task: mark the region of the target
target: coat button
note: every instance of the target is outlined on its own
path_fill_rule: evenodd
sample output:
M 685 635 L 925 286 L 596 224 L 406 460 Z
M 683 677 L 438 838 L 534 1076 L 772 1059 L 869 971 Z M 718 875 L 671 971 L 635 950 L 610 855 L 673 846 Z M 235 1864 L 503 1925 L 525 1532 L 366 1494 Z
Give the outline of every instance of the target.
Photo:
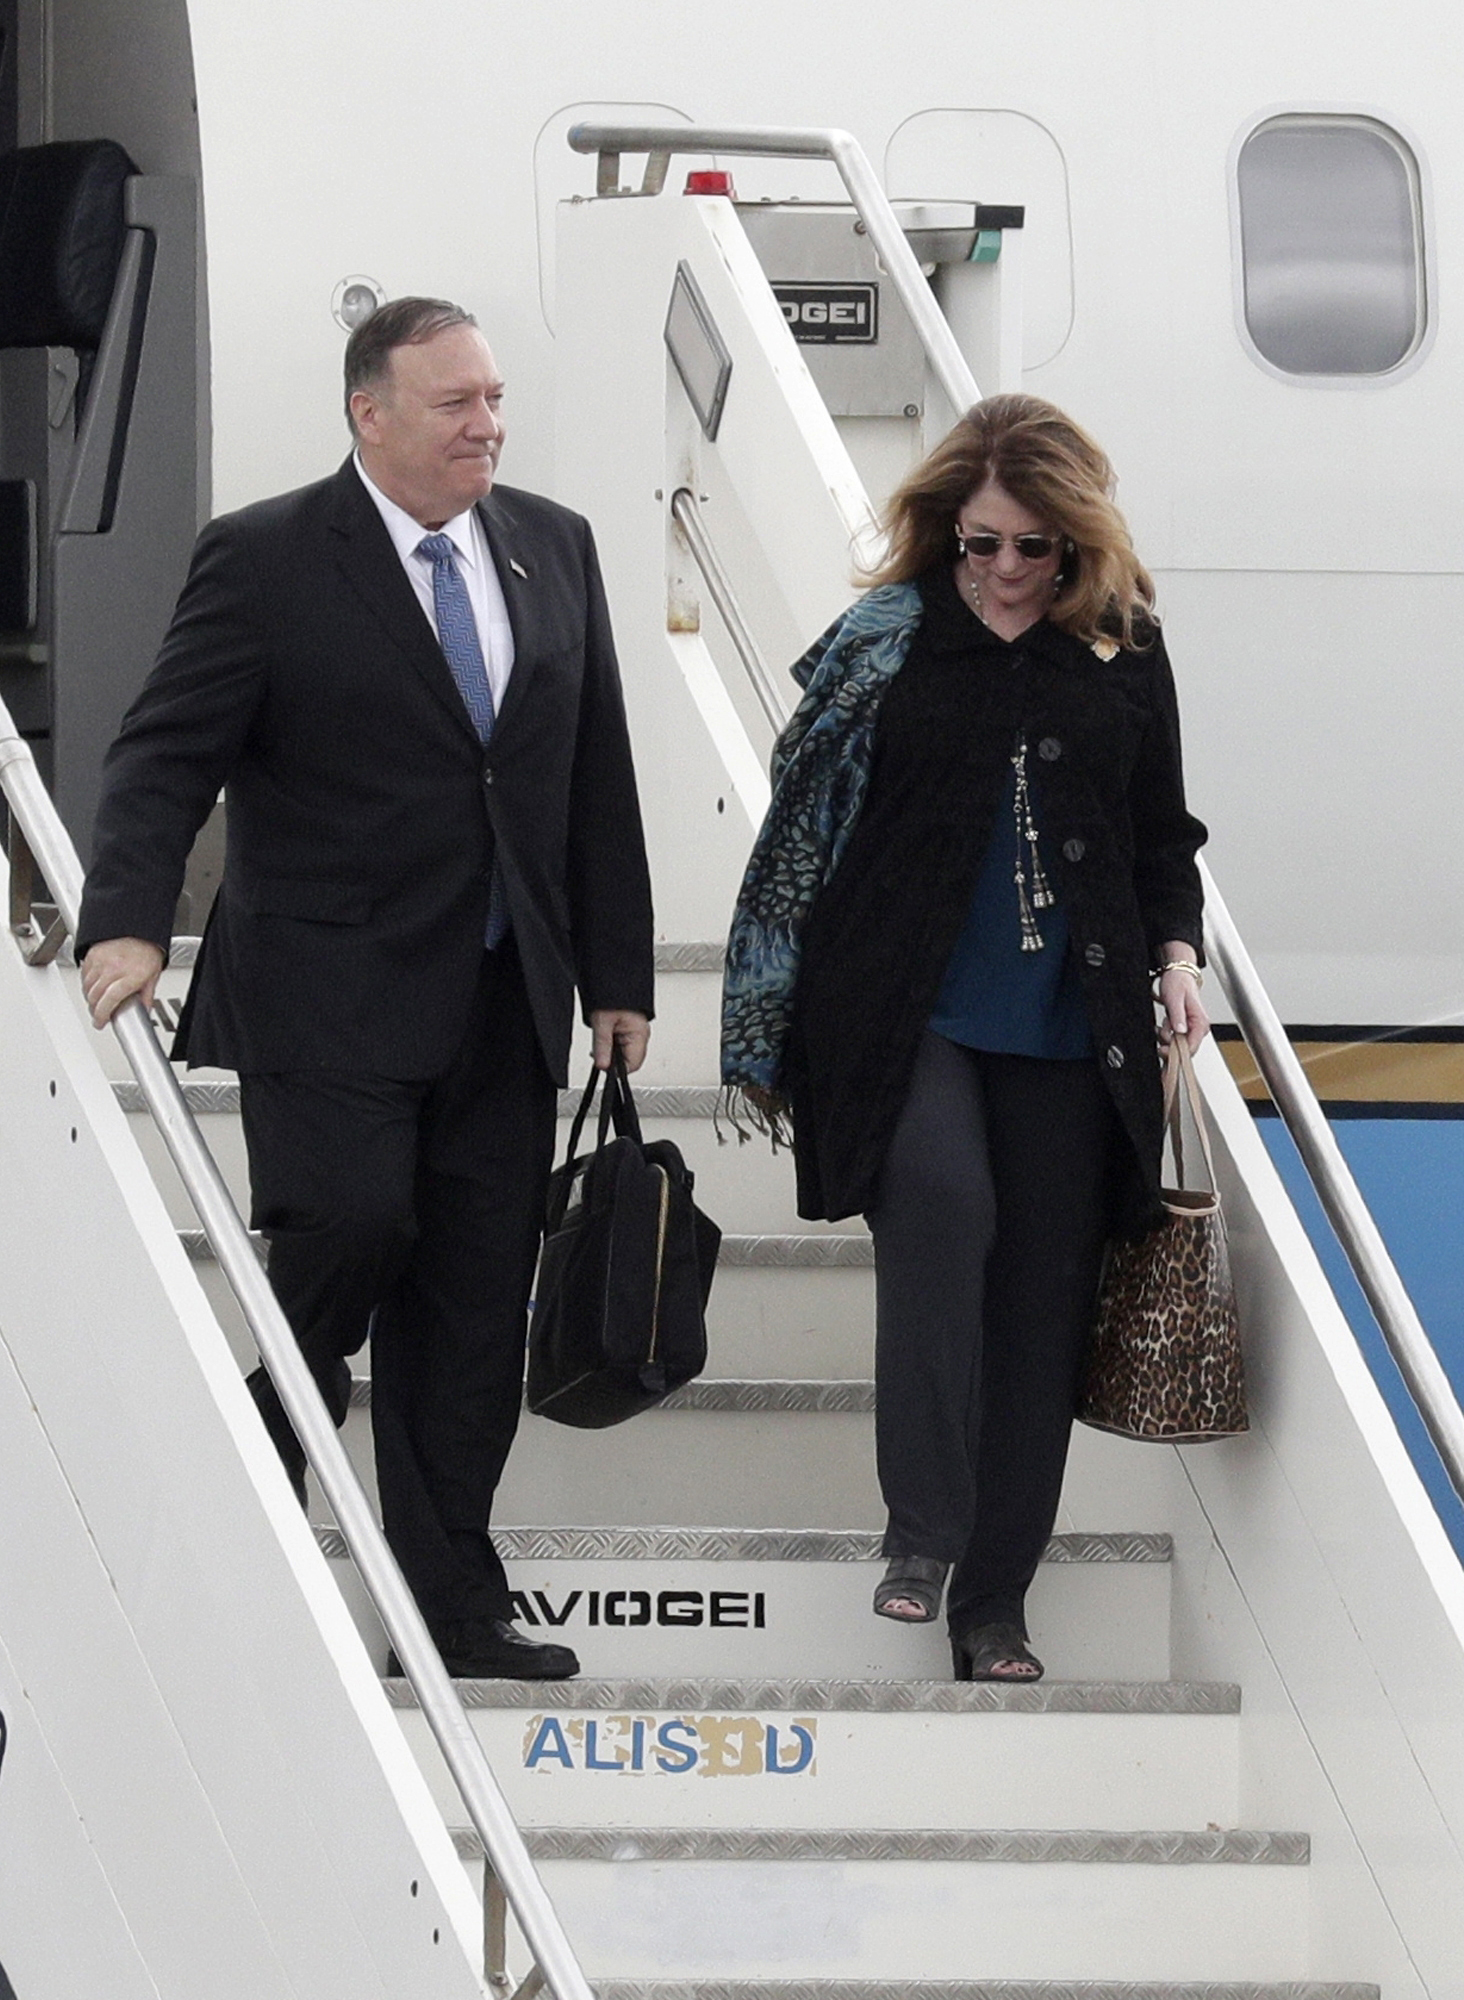
M 485 787 L 491 787 L 494 781 L 492 768 L 486 765 L 483 770 L 483 782 Z
M 1121 1069 L 1125 1062 L 1125 1055 L 1123 1049 L 1117 1045 L 1110 1045 L 1106 1051 L 1106 1060 L 1109 1067 L 1115 1070 Z
M 1100 943 L 1094 942 L 1088 944 L 1084 949 L 1084 960 L 1091 968 L 1101 968 L 1106 961 L 1106 950 Z
M 1038 743 L 1038 754 L 1045 761 L 1052 762 L 1057 760 L 1062 754 L 1062 747 L 1060 741 L 1053 737 L 1045 737 Z
M 1082 839 L 1074 837 L 1064 842 L 1062 852 L 1066 860 L 1073 864 L 1081 861 L 1086 850 L 1085 843 Z

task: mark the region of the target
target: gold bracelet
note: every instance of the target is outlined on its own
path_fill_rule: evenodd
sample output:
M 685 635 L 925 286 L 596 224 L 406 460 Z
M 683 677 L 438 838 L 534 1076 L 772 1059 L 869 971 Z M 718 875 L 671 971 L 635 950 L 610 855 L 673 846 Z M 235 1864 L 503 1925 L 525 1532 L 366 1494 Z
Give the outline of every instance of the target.
M 1167 961 L 1155 969 L 1154 978 L 1159 979 L 1167 972 L 1175 970 L 1187 973 L 1195 980 L 1197 987 L 1203 987 L 1204 977 L 1202 969 L 1193 961 L 1180 959 Z

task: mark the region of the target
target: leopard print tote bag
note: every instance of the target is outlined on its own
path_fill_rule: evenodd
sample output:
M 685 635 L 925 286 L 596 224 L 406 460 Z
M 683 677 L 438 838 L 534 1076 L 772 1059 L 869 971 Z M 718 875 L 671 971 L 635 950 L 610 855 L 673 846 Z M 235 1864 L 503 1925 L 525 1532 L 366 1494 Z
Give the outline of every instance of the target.
M 1165 1084 L 1165 1118 L 1179 1185 L 1160 1188 L 1166 1221 L 1142 1240 L 1112 1243 L 1101 1285 L 1095 1328 L 1076 1415 L 1088 1425 L 1136 1440 L 1175 1443 L 1198 1442 L 1241 1434 L 1248 1428 L 1242 1356 L 1223 1216 L 1200 1094 L 1186 1043 L 1178 1036 L 1169 1045 Z M 1180 1122 L 1182 1078 L 1209 1178 L 1209 1189 L 1186 1190 Z

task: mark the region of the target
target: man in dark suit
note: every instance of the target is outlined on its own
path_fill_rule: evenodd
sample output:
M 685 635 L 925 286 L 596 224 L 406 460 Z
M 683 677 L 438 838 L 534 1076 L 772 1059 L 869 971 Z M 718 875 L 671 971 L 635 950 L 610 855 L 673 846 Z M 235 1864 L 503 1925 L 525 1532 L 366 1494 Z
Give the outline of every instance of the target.
M 647 868 L 617 668 L 589 526 L 562 506 L 493 483 L 503 435 L 503 381 L 475 321 L 441 300 L 391 302 L 353 333 L 346 349 L 346 402 L 357 451 L 333 478 L 214 521 L 204 532 L 161 655 L 109 755 L 79 935 L 84 989 L 98 1027 L 133 993 L 151 1004 L 193 835 L 227 785 L 227 858 L 174 1053 L 239 1071 L 255 1223 L 269 1239 L 270 1276 L 335 1420 L 345 1420 L 351 1355 L 372 1332 L 374 1444 L 385 1529 L 451 1671 L 467 1675 L 557 1676 L 579 1670 L 568 1647 L 535 1644 L 511 1626 L 507 1583 L 486 1524 L 520 1409 L 525 1323 L 577 986 L 602 1067 L 618 1043 L 631 1070 L 644 1059 L 652 994 L 652 931 Z M 250 1385 L 303 1500 L 304 1457 L 266 1376 Z

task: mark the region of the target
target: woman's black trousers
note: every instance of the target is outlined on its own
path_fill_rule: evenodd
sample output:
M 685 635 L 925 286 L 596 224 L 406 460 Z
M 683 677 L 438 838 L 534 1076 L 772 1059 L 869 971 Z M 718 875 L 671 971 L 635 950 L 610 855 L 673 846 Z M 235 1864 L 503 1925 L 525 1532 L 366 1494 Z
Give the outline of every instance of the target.
M 998 1619 L 1024 1624 L 1022 1603 L 1056 1518 L 1078 1382 L 1089 1336 L 1109 1210 L 1109 1188 L 1117 1121 L 1096 1060 L 1059 1061 L 975 1051 L 926 1032 L 869 1215 L 877 1264 L 877 1464 L 889 1520 L 884 1553 L 930 1556 L 955 1564 L 947 1611 L 953 1634 Z

